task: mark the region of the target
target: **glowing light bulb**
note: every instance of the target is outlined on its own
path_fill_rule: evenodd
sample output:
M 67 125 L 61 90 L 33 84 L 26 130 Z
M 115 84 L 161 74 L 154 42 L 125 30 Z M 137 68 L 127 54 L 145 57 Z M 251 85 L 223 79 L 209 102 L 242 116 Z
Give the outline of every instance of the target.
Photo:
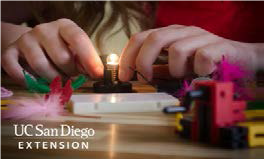
M 107 56 L 106 60 L 107 64 L 112 65 L 118 65 L 119 61 L 119 56 L 116 54 L 111 54 Z
M 118 63 L 119 65 L 119 56 L 116 54 L 111 54 L 107 56 L 106 61 L 106 66 L 105 73 L 104 73 L 106 77 L 104 78 L 109 79 L 110 79 L 111 82 L 114 83 L 117 81 Z

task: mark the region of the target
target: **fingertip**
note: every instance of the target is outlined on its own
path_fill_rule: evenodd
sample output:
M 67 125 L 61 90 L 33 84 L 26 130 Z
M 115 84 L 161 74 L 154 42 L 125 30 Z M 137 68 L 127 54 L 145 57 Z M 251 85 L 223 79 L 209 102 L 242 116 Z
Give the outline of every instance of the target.
M 120 68 L 118 73 L 118 77 L 121 82 L 127 82 L 129 80 L 126 74 L 126 71 L 124 69 Z
M 195 57 L 194 68 L 194 72 L 199 75 L 201 76 L 205 76 L 212 73 L 215 69 L 216 66 L 215 65 L 212 58 L 205 53 L 206 52 L 200 51 L 198 52 L 197 53 Z
M 94 70 L 92 74 L 94 74 L 92 76 L 96 78 L 102 78 L 104 73 L 104 69 L 103 66 L 97 66 Z
M 197 75 L 202 76 L 206 76 L 212 73 L 215 69 L 215 65 L 212 63 L 204 63 L 202 64 L 198 64 L 194 67 L 194 71 Z

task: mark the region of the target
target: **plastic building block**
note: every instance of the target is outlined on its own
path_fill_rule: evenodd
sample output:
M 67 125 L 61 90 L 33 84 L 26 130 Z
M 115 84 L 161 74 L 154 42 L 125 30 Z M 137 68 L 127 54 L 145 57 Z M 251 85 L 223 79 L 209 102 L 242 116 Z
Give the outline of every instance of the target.
M 161 111 L 165 107 L 173 105 L 179 105 L 178 99 L 172 96 L 165 93 L 114 93 L 110 94 L 90 94 L 86 95 L 82 94 L 78 95 L 72 95 L 71 101 L 73 108 L 73 113 L 81 115 L 88 115 L 92 113 L 98 113 L 121 112 L 146 112 Z
M 211 143 L 216 144 L 219 140 L 219 128 L 224 127 L 231 126 L 240 121 L 245 121 L 245 115 L 243 111 L 246 107 L 246 101 L 233 101 L 233 83 L 231 82 L 202 81 L 200 81 L 195 83 L 195 90 L 206 90 L 204 96 L 200 97 L 195 100 L 194 114 L 194 118 L 192 126 L 192 139 L 195 141 L 205 141 L 209 139 Z
M 174 114 L 180 112 L 185 112 L 186 110 L 186 108 L 185 107 L 177 106 L 167 106 L 169 107 L 165 107 L 163 110 L 164 113 L 169 114 Z
M 175 118 L 175 122 L 176 130 L 179 132 L 183 130 L 183 128 L 180 122 L 183 117 L 182 113 L 176 113 Z
M 12 100 L 5 99 L 1 99 L 1 105 L 7 105 L 12 103 Z
M 248 132 L 246 127 L 238 126 L 232 126 L 230 127 L 220 128 L 220 145 L 225 148 L 236 149 L 240 149 L 247 148 L 248 146 L 247 136 Z
M 247 119 L 256 119 L 254 118 L 259 119 L 257 118 L 263 119 L 264 117 L 264 110 L 247 110 L 243 113 L 245 113 Z
M 183 129 L 181 129 L 183 130 L 179 132 L 180 136 L 184 138 L 191 138 L 192 126 L 192 118 L 188 118 L 186 117 L 180 120 L 180 124 L 181 124 Z
M 197 110 L 196 114 L 198 118 L 198 121 L 196 122 L 199 128 L 199 131 L 197 132 L 198 140 L 200 141 L 204 141 L 209 142 L 210 140 L 210 134 L 211 128 L 210 130 L 211 124 L 211 110 L 212 108 L 208 106 L 204 105 L 199 105 L 201 106 L 197 107 L 196 106 Z
M 8 109 L 7 105 L 15 103 L 11 100 L 7 99 L 1 99 L 1 110 L 5 110 Z
M 248 110 L 252 110 L 259 109 L 257 110 L 261 109 L 264 110 L 264 101 L 262 100 L 258 100 L 254 101 L 251 101 L 247 103 L 247 108 Z
M 264 146 L 264 122 L 242 122 L 244 123 L 239 123 L 240 126 L 243 126 L 248 128 L 248 139 L 249 147 L 251 147 Z
M 207 100 L 208 102 L 209 98 L 209 94 L 207 89 L 205 88 L 207 87 L 200 87 L 199 90 L 194 90 L 187 92 L 184 98 L 182 103 L 181 103 L 184 108 L 185 106 L 185 108 L 187 112 L 190 108 L 192 101 L 195 100 L 199 99 L 202 100 Z

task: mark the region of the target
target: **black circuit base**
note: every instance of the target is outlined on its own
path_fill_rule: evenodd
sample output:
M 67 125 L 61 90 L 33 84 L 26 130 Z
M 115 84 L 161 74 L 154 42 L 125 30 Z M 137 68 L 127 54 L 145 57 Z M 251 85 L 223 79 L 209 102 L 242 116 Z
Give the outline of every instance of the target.
M 128 82 L 123 82 L 111 83 L 107 83 L 103 81 L 99 81 L 99 82 L 94 83 L 93 87 L 93 91 L 96 93 L 131 93 L 132 91 L 132 84 Z

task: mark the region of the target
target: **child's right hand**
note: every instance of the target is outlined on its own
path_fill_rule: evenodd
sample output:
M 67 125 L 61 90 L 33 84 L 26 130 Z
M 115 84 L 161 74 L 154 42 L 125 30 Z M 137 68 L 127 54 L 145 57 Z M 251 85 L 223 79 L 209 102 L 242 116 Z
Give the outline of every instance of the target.
M 59 75 L 65 75 L 72 76 L 78 74 L 83 68 L 86 73 L 93 77 L 99 77 L 103 75 L 103 65 L 100 58 L 97 53 L 91 41 L 85 32 L 72 21 L 68 19 L 61 19 L 48 23 L 40 24 L 24 34 L 17 40 L 8 47 L 1 55 L 2 66 L 7 73 L 17 81 L 23 80 L 22 66 L 19 63 L 19 58 L 25 59 L 31 68 L 39 75 L 43 77 L 47 78 L 51 80 Z

